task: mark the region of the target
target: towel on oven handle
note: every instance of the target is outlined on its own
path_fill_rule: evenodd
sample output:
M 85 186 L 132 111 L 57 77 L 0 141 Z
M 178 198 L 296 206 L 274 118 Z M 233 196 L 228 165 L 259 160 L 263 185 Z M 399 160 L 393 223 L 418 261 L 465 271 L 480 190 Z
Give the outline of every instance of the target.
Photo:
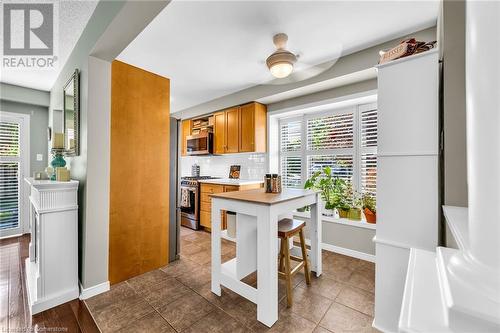
M 190 208 L 190 193 L 189 189 L 185 188 L 182 188 L 181 191 L 181 207 L 188 208 Z

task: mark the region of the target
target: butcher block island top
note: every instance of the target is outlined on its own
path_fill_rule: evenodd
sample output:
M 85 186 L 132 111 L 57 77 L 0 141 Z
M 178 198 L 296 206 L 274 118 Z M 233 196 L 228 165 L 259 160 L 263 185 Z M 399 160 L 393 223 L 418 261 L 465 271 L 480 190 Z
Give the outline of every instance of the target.
M 243 201 L 255 203 L 259 204 L 270 205 L 276 204 L 288 201 L 307 196 L 316 195 L 316 192 L 312 190 L 298 189 L 285 189 L 280 193 L 266 193 L 264 189 L 255 189 L 251 190 L 247 190 L 234 192 L 229 192 L 213 194 L 209 195 L 213 198 L 221 198 L 226 199 Z

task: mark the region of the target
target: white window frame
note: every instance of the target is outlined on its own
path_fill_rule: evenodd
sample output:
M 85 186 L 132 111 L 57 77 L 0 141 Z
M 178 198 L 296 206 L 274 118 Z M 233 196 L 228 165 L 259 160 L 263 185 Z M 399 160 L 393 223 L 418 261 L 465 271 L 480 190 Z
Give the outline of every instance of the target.
M 30 173 L 30 115 L 10 112 L 0 111 L 0 120 L 17 122 L 20 126 L 19 135 L 20 133 L 20 155 L 17 159 L 21 164 L 19 176 L 19 224 L 17 228 L 14 228 L 0 231 L 0 238 L 12 237 L 29 232 L 29 206 L 28 197 L 29 193 L 26 193 L 26 185 L 24 181 L 24 177 L 29 177 Z M 4 158 L 4 160 L 8 160 L 10 158 Z
M 301 157 L 301 175 L 302 187 L 308 178 L 308 157 L 316 155 L 353 155 L 353 178 L 352 182 L 354 190 L 361 192 L 362 188 L 361 160 L 362 154 L 377 154 L 377 146 L 373 147 L 361 147 L 361 113 L 365 111 L 373 110 L 377 108 L 377 102 L 363 104 L 342 108 L 335 109 L 314 113 L 309 113 L 298 116 L 287 118 L 280 118 L 279 123 L 278 152 L 279 170 L 282 171 L 282 157 L 288 156 Z M 338 115 L 348 113 L 353 113 L 353 148 L 341 148 L 314 150 L 307 150 L 307 121 L 310 119 Z M 281 126 L 296 121 L 301 121 L 301 141 L 300 150 L 283 152 L 281 148 Z

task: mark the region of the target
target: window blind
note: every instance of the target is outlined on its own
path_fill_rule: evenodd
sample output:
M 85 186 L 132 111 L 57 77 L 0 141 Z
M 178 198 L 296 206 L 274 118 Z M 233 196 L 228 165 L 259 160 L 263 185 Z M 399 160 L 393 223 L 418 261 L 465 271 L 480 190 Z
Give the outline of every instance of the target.
M 323 170 L 323 168 L 328 166 L 331 167 L 332 173 L 333 176 L 338 177 L 347 181 L 352 181 L 353 171 L 353 155 L 309 155 L 308 158 L 308 177 L 310 177 L 314 172 Z
M 361 159 L 361 185 L 363 193 L 370 193 L 376 196 L 376 189 L 377 167 L 377 156 L 374 154 L 362 154 Z
M 19 157 L 19 148 L 20 144 L 19 137 L 19 124 L 6 122 L 0 122 L 0 156 L 2 159 L 0 162 L 0 230 L 14 228 L 18 226 L 19 222 L 19 162 L 14 160 Z
M 301 187 L 302 183 L 301 174 L 301 165 L 302 165 L 300 156 L 283 156 L 281 159 L 281 166 L 282 186 L 285 187 L 297 188 Z
M 347 113 L 345 114 L 341 114 L 309 119 L 307 122 L 307 150 L 318 150 L 344 148 L 353 148 L 354 113 Z
M 296 121 L 292 121 L 281 125 L 280 128 L 280 142 L 281 152 L 286 152 L 297 151 L 301 149 L 301 130 L 302 128 L 300 119 Z
M 361 147 L 377 147 L 377 109 L 373 110 L 365 111 L 361 113 Z

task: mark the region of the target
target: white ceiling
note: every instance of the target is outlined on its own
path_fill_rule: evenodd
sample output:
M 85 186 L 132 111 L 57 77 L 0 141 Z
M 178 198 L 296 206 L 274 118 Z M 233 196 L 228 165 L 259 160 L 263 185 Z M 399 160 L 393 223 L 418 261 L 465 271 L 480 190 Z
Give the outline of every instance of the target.
M 55 38 L 58 38 L 58 46 L 56 50 L 57 62 L 58 66 L 52 70 L 35 70 L 31 69 L 23 70 L 9 70 L 1 69 L 0 80 L 2 82 L 30 88 L 49 91 L 52 87 L 82 33 L 96 6 L 99 1 L 77 0 L 55 0 L 54 15 L 57 19 L 56 28 L 58 24 L 58 33 L 55 32 Z M 3 45 L 3 34 L 0 35 L 0 44 Z
M 173 0 L 119 56 L 120 60 L 171 79 L 171 112 L 175 112 L 249 87 L 269 81 L 271 77 L 264 63 L 267 56 L 275 50 L 271 39 L 275 33 L 284 32 L 289 36 L 288 47 L 290 51 L 300 54 L 298 66 L 306 67 L 335 59 L 342 54 L 347 54 L 435 24 L 438 14 L 438 1 L 325 1 L 321 2 L 305 1 L 177 1 Z

